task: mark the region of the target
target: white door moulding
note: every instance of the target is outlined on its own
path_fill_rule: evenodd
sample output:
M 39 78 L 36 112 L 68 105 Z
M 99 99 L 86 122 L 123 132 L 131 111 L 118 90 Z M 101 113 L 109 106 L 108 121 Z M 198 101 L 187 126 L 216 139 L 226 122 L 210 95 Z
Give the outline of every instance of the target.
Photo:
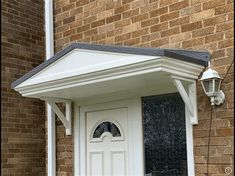
M 54 112 L 62 122 L 66 129 L 66 135 L 71 135 L 72 133 L 71 123 L 72 119 L 71 117 L 72 113 L 72 104 L 71 100 L 58 98 L 44 97 L 43 97 L 39 99 L 46 101 L 51 107 Z M 65 116 L 63 113 L 60 109 L 56 103 L 65 103 Z
M 197 106 L 197 102 L 196 85 L 196 81 L 191 79 L 187 79 L 182 77 L 174 76 L 173 75 L 171 76 L 172 80 L 173 84 L 174 84 L 182 98 L 189 113 L 190 119 L 190 123 L 193 125 L 198 124 L 198 119 Z M 190 84 L 186 87 L 188 87 L 188 89 L 187 91 L 182 82 L 184 81 Z

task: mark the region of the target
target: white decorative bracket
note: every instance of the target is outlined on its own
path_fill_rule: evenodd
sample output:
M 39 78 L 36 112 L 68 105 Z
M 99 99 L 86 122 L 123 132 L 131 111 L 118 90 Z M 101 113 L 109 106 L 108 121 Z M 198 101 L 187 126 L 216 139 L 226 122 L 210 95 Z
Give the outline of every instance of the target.
M 65 99 L 55 98 L 47 97 L 43 97 L 39 99 L 46 101 L 49 105 L 50 105 L 52 109 L 58 117 L 62 122 L 66 129 L 66 135 L 71 135 L 72 131 L 71 129 L 72 125 L 71 120 L 72 120 L 71 116 L 72 112 L 71 113 L 72 109 L 72 105 L 71 100 Z M 65 115 L 64 115 L 56 104 L 57 103 L 65 103 L 66 106 Z
M 171 76 L 173 83 L 176 87 L 184 102 L 187 110 L 188 110 L 190 117 L 190 123 L 193 125 L 198 124 L 198 119 L 197 104 L 197 100 L 196 85 L 196 81 L 194 80 L 189 79 L 176 76 Z M 182 81 L 190 83 L 188 85 L 188 90 L 186 90 L 182 83 Z

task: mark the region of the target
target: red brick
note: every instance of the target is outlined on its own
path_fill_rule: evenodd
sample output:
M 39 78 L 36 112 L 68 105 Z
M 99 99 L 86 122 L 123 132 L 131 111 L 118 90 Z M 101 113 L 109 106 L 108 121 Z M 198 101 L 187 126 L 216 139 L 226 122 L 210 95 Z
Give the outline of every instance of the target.
M 70 38 L 71 41 L 75 41 L 83 38 L 83 35 L 81 34 L 74 34 L 76 35 L 72 35 Z
M 71 35 L 75 33 L 75 29 L 71 29 L 69 30 L 68 30 L 64 32 L 63 33 L 63 37 L 66 37 Z
M 183 41 L 182 44 L 183 47 L 186 48 L 194 46 L 203 44 L 203 38 L 196 38 L 191 40 L 185 41 Z
M 112 37 L 121 33 L 122 29 L 118 28 L 119 29 L 112 30 L 107 32 L 107 37 Z
M 45 114 L 44 103 L 35 99 L 24 98 L 18 93 L 12 90 L 10 84 L 14 81 L 37 65 L 44 61 L 44 26 L 43 13 L 44 3 L 41 1 L 12 1 L 5 0 L 1 1 L 3 18 L 1 26 L 2 31 L 2 35 L 1 72 L 3 79 L 2 78 L 1 89 L 2 90 L 1 97 L 1 143 L 1 159 L 2 163 L 1 168 L 1 175 L 46 175 L 45 158 Z M 32 126 L 31 124 L 37 124 L 36 126 Z M 59 9 L 58 12 L 62 12 Z
M 211 34 L 213 34 L 215 29 L 214 26 L 209 27 L 205 28 L 204 28 L 193 31 L 192 32 L 192 36 L 193 38 L 201 36 L 205 36 Z
M 227 13 L 228 19 L 229 21 L 234 20 L 234 13 L 233 12 L 228 14 Z
M 160 38 L 160 33 L 158 32 L 156 33 L 154 33 L 142 36 L 141 38 L 141 42 L 143 42 L 143 43 L 155 40 L 158 38 Z
M 62 10 L 62 11 L 66 11 L 71 10 L 75 8 L 75 3 L 71 4 L 69 4 L 63 7 Z
M 168 29 L 168 23 L 166 22 L 164 23 L 158 24 L 151 27 L 150 29 L 151 33 L 153 32 L 160 31 Z
M 168 7 L 163 7 L 158 9 L 157 9 L 150 12 L 149 11 L 150 15 L 150 18 L 157 16 L 159 16 L 163 14 L 168 12 Z
M 143 14 L 135 16 L 130 19 L 132 19 L 132 23 L 133 23 L 141 21 L 148 19 L 148 14 L 146 13 L 147 14 Z
M 216 130 L 217 136 L 233 136 L 234 134 L 234 130 L 232 128 L 228 129 L 230 128 L 226 128 L 222 129 L 218 129 Z
M 182 32 L 191 31 L 201 28 L 202 28 L 202 22 L 200 21 L 198 22 L 186 24 L 181 26 L 181 30 Z
M 160 7 L 168 5 L 173 4 L 177 2 L 177 0 L 160 0 L 159 4 L 160 6 Z
M 220 50 L 216 51 L 211 54 L 211 58 L 213 59 L 223 57 L 225 57 L 225 50 Z
M 159 47 L 165 45 L 169 43 L 169 38 L 161 38 L 163 39 L 159 39 L 151 42 L 151 46 L 154 47 Z
M 228 13 L 234 11 L 234 9 L 233 5 L 229 4 L 228 5 L 222 6 L 215 8 L 215 15 L 218 15 Z
M 182 9 L 188 6 L 189 6 L 188 0 L 183 1 L 179 2 L 178 2 L 169 6 L 169 10 L 170 12 L 173 11 Z
M 188 17 L 190 16 L 185 16 L 187 17 L 184 17 L 173 20 L 170 21 L 170 27 L 177 26 L 177 25 L 181 25 L 189 23 L 190 18 Z
M 75 16 L 70 17 L 66 18 L 63 20 L 63 23 L 64 25 L 72 22 L 75 21 Z
M 114 13 L 117 14 L 122 13 L 130 9 L 130 4 L 126 4 L 124 5 L 119 7 L 114 10 Z
M 225 0 L 213 0 L 203 3 L 203 9 L 205 10 L 217 7 L 223 5 L 225 5 Z
M 126 33 L 128 34 L 123 34 L 116 37 L 115 36 L 115 41 L 118 42 L 123 41 L 129 39 L 130 39 L 131 35 L 131 33 Z
M 224 23 L 216 25 L 216 32 L 220 32 L 232 29 L 234 26 L 233 22 L 226 22 L 228 23 Z
M 122 14 L 123 16 L 123 18 L 130 18 L 131 17 L 139 14 L 139 8 L 136 9 L 127 11 Z
M 88 16 L 90 17 L 86 18 L 83 20 L 84 24 L 84 25 L 89 24 L 97 20 L 97 16 L 95 15 L 91 16 Z
M 133 38 L 135 39 L 131 39 L 124 41 L 124 45 L 132 45 L 130 46 L 136 45 L 140 43 L 140 38 Z
M 149 20 L 143 21 L 141 23 L 141 27 L 145 27 L 155 25 L 158 23 L 159 23 L 159 17 L 154 17 L 156 18 L 147 19 Z
M 226 21 L 226 16 L 224 15 L 222 16 L 218 16 L 203 20 L 203 23 L 204 27 L 211 26 L 215 26 L 213 25 L 218 24 Z
M 117 28 L 129 25 L 131 24 L 131 19 L 127 18 L 129 19 L 125 19 L 120 21 L 115 22 L 115 28 Z
M 234 40 L 232 39 L 226 39 L 228 40 L 219 41 L 218 46 L 219 48 L 223 48 L 232 47 L 234 43 Z
M 77 8 L 73 10 L 70 11 L 70 16 L 76 15 L 77 14 L 83 12 L 83 7 L 78 7 L 80 8 Z
M 171 36 L 172 35 L 179 34 L 180 32 L 180 28 L 178 27 L 174 27 L 176 28 L 172 28 L 168 30 L 166 30 L 161 32 L 161 37 Z
M 82 6 L 87 4 L 91 1 L 89 0 L 78 0 L 76 3 L 76 7 Z
M 101 20 L 91 23 L 91 28 L 93 28 L 104 25 L 105 23 L 105 19 Z
M 145 35 L 149 33 L 149 28 L 145 28 L 137 31 L 132 32 L 132 38 L 139 37 Z
M 131 2 L 135 0 L 122 0 L 122 4 L 126 4 Z
M 180 12 L 181 16 L 185 16 L 195 14 L 193 13 L 199 12 L 203 9 L 201 9 L 201 4 L 200 4 L 198 5 L 197 5 L 185 8 L 180 10 Z
M 106 5 L 106 10 L 108 10 L 112 9 L 116 7 L 120 7 L 121 5 L 121 1 L 120 0 L 118 1 L 106 1 L 105 7 Z M 96 2 L 97 2 L 97 1 L 96 0 Z
M 159 5 L 157 0 L 156 2 L 147 4 L 146 3 L 140 7 L 140 13 L 144 13 L 149 12 L 158 8 L 159 8 Z M 142 2 L 144 2 L 143 0 Z
M 117 14 L 119 15 L 116 15 L 106 18 L 106 24 L 111 23 L 117 21 L 121 19 L 121 14 Z
M 84 36 L 90 36 L 98 34 L 98 32 L 97 28 L 93 29 L 92 29 L 84 32 Z
M 175 11 L 177 12 L 173 12 L 160 16 L 160 22 L 168 21 L 176 18 L 179 17 L 179 11 Z
M 90 29 L 90 24 L 86 24 L 88 25 L 81 26 L 77 28 L 77 32 L 79 33 Z

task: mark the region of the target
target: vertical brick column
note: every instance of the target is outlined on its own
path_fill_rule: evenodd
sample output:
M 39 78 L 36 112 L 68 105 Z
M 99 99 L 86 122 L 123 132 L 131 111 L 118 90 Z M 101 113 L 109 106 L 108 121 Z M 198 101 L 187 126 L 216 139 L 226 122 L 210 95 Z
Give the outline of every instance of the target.
M 45 108 L 44 103 L 38 100 L 23 97 L 10 88 L 11 83 L 45 60 L 44 59 L 44 35 L 43 26 L 44 28 L 43 9 L 44 6 L 43 1 L 27 0 L 22 0 L 18 1 L 14 0 L 1 0 L 1 6 L 2 14 L 1 18 L 2 22 L 1 27 L 2 44 L 1 49 L 1 127 L 1 175 L 6 176 L 34 176 L 45 175 Z

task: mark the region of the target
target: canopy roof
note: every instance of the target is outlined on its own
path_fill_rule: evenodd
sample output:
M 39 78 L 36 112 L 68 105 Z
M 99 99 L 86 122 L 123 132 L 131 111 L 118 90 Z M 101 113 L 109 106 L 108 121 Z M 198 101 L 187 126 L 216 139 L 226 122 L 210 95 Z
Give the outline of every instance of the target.
M 150 48 L 125 47 L 121 46 L 89 44 L 81 43 L 74 43 L 58 53 L 35 68 L 11 84 L 11 87 L 20 92 L 24 96 L 35 97 L 50 96 L 68 98 L 72 98 L 70 92 L 77 92 L 78 97 L 83 95 L 86 96 L 94 94 L 94 87 L 98 93 L 101 90 L 100 94 L 108 92 L 129 90 L 144 84 L 147 80 L 160 83 L 160 82 L 168 79 L 169 75 L 183 76 L 184 78 L 197 79 L 199 74 L 209 61 L 209 52 L 170 49 Z

